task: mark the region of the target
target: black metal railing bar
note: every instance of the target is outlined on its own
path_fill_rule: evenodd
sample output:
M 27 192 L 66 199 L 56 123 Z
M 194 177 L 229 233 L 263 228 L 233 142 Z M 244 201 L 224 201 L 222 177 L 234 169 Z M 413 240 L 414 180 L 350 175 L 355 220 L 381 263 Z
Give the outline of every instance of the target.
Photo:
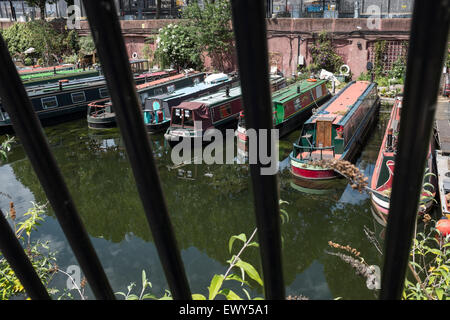
M 450 0 L 433 1 L 421 0 L 415 0 L 411 31 L 405 85 L 398 143 L 398 152 L 395 159 L 394 177 L 386 232 L 384 262 L 380 299 L 400 299 L 404 284 L 405 274 L 410 250 L 421 191 L 426 159 L 429 148 L 430 140 L 434 118 L 440 78 L 442 72 L 445 50 L 447 45 L 450 16 Z
M 162 190 L 149 139 L 144 123 L 128 58 L 113 0 L 83 1 L 94 40 L 101 63 L 116 115 L 118 126 L 124 139 L 126 149 L 136 182 L 137 187 L 162 265 L 165 272 L 166 279 L 174 299 L 192 299 L 180 252 L 178 248 Z
M 53 209 L 61 227 L 82 269 L 93 292 L 98 299 L 114 299 L 114 294 L 78 213 L 63 177 L 47 141 L 38 118 L 19 76 L 4 40 L 0 36 L 0 94 L 3 106 L 9 115 L 15 132 L 23 146 L 26 153 Z
M 247 128 L 255 129 L 259 141 L 259 129 L 269 129 L 269 138 L 266 142 L 266 150 L 270 150 L 271 138 L 270 130 L 273 126 L 271 99 L 268 68 L 268 56 L 265 13 L 265 2 L 250 0 L 231 0 L 232 6 L 233 28 L 235 36 L 243 102 L 245 110 Z M 265 298 L 280 300 L 285 299 L 285 290 L 283 276 L 279 208 L 279 190 L 278 175 L 261 175 L 262 164 L 258 158 L 258 164 L 250 164 L 250 169 L 253 188 L 255 210 L 264 282 Z

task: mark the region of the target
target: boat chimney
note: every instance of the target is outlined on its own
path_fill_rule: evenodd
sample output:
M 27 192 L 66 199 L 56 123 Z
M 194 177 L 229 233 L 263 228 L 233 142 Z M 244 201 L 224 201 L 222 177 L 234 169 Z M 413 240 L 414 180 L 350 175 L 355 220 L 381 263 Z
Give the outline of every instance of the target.
M 230 88 L 231 87 L 227 86 L 225 91 L 226 95 L 226 97 L 229 97 L 230 95 Z
M 63 88 L 62 87 L 62 81 L 57 82 L 59 83 L 59 89 L 61 92 Z
M 300 93 L 301 92 L 300 87 L 301 86 L 297 86 L 297 93 Z

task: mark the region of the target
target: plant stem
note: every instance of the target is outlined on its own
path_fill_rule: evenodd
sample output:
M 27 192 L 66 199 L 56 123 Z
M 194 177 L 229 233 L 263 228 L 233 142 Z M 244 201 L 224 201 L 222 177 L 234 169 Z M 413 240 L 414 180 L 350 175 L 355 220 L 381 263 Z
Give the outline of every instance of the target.
M 245 249 L 256 234 L 257 230 L 257 228 L 256 227 L 252 234 L 249 238 L 244 244 L 240 251 L 238 253 L 234 258 L 226 272 L 224 276 L 224 278 L 225 280 L 227 276 L 238 260 L 240 255 L 241 255 L 244 250 Z

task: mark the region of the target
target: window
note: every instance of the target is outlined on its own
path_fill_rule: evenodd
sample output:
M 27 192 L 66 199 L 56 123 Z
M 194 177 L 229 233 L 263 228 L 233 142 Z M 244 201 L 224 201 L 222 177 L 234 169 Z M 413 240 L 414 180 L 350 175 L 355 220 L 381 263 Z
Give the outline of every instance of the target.
M 224 105 L 219 107 L 220 118 L 223 119 L 229 117 L 232 113 L 231 105 L 229 104 Z
M 71 94 L 72 100 L 73 103 L 77 103 L 86 101 L 86 98 L 84 92 L 76 92 L 78 93 L 73 93 Z
M 173 116 L 171 120 L 172 120 L 172 124 L 177 125 L 181 125 L 182 123 L 182 114 L 183 110 L 176 108 L 178 109 L 173 109 Z
M 184 114 L 183 127 L 194 127 L 194 125 L 193 112 L 192 112 L 189 110 L 184 110 Z
M 168 86 L 167 87 L 167 92 L 170 93 L 174 92 L 175 90 L 175 85 L 170 85 Z
M 109 97 L 109 93 L 107 89 L 108 88 L 100 88 L 99 90 L 99 94 L 101 98 L 105 98 Z
M 53 96 L 51 97 L 42 98 L 41 100 L 43 109 L 52 108 L 57 107 L 58 106 L 58 102 L 56 96 Z
M 154 95 L 159 95 L 163 93 L 163 89 L 161 88 L 156 88 L 154 91 Z

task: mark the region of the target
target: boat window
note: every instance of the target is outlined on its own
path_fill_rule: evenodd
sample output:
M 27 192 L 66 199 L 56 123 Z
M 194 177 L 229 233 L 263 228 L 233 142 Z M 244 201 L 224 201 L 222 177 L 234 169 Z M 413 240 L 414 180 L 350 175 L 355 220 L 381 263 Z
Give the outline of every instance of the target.
M 200 83 L 200 79 L 198 78 L 194 78 L 194 80 L 193 81 L 195 85 L 199 84 Z
M 109 97 L 109 93 L 107 89 L 108 88 L 100 88 L 99 90 L 99 94 L 101 98 L 105 98 Z
M 163 89 L 161 88 L 156 88 L 154 91 L 154 95 L 159 95 L 163 93 Z
M 170 93 L 174 92 L 175 90 L 175 85 L 170 85 L 168 86 L 167 87 L 167 92 Z
M 77 103 L 86 101 L 86 98 L 84 92 L 76 92 L 78 93 L 73 93 L 71 94 L 72 100 L 73 103 Z
M 173 111 L 172 124 L 177 125 L 182 125 L 182 119 L 183 121 L 182 115 L 182 111 L 184 110 L 176 108 L 178 109 L 173 109 Z
M 183 127 L 194 127 L 193 112 L 189 110 L 184 110 L 184 114 L 183 112 L 184 118 L 183 123 Z
M 322 86 L 317 86 L 316 89 L 316 99 L 320 98 L 322 95 Z
M 232 111 L 231 104 L 227 104 L 219 107 L 219 111 L 221 116 L 221 119 L 228 117 L 232 114 Z
M 41 100 L 43 109 L 58 107 L 58 102 L 56 96 L 53 96 L 51 97 L 42 98 Z

